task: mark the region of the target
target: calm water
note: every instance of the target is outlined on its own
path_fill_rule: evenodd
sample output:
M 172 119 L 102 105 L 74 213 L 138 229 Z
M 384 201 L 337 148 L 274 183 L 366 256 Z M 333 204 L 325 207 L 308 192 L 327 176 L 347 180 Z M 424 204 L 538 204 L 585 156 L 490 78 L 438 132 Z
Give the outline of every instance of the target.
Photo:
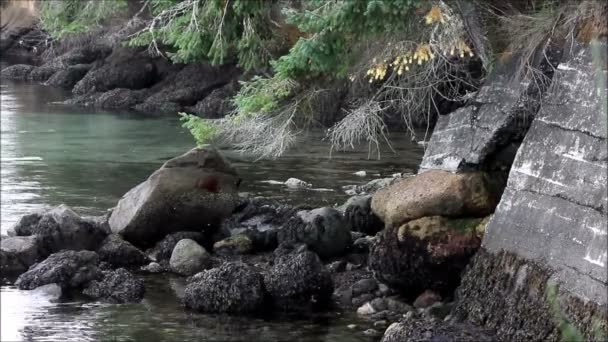
M 189 133 L 182 128 L 176 117 L 93 111 L 55 104 L 69 95 L 59 90 L 36 85 L 3 81 L 0 87 L 1 151 L 1 209 L 0 232 L 4 232 L 23 214 L 65 203 L 81 214 L 101 214 L 108 208 L 114 206 L 122 194 L 143 180 L 166 160 L 186 151 L 193 146 Z M 271 319 L 239 318 L 193 314 L 179 306 L 176 294 L 183 285 L 181 279 L 168 277 L 146 278 L 147 295 L 143 303 L 132 305 L 109 305 L 86 302 L 82 299 L 53 303 L 43 296 L 37 296 L 9 287 L 1 288 L 1 341 L 35 340 L 54 341 L 110 340 L 123 341 L 172 341 L 193 340 L 216 341 L 370 341 L 360 331 L 345 328 L 356 318 L 333 315 L 304 319 L 280 317 Z M 364 183 L 374 178 L 404 171 L 414 172 L 422 155 L 422 149 L 403 134 L 394 137 L 397 154 L 385 153 L 382 161 L 368 160 L 366 151 L 334 154 L 331 159 L 321 131 L 304 138 L 298 149 L 277 160 L 253 162 L 232 151 L 223 151 L 233 162 L 243 178 L 242 191 L 251 194 L 278 198 L 285 202 L 324 205 L 341 204 L 347 197 L 340 188 L 344 185 Z M 280 185 L 268 184 L 269 180 L 284 181 L 290 177 L 297 177 L 313 184 L 313 188 L 325 190 L 289 190 Z M 362 178 L 352 174 L 363 169 L 370 175 Z

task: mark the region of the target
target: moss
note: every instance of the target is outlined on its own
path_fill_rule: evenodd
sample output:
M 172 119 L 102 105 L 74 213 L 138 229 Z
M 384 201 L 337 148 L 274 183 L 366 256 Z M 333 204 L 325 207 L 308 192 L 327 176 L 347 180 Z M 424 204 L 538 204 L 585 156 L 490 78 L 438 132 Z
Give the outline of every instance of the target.
M 401 242 L 408 234 L 421 240 L 430 238 L 435 235 L 445 233 L 451 231 L 455 231 L 461 233 L 473 232 L 477 230 L 479 225 L 481 225 L 485 219 L 479 218 L 447 218 L 440 216 L 430 216 L 411 221 L 401 226 L 398 231 L 398 238 Z

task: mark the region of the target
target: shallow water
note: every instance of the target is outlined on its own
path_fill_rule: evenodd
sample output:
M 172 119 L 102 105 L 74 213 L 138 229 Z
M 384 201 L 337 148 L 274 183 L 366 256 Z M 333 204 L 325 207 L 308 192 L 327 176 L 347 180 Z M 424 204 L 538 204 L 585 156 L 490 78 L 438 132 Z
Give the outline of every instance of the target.
M 101 214 L 116 203 L 125 192 L 143 180 L 166 160 L 187 151 L 193 143 L 189 133 L 181 127 L 177 117 L 96 111 L 55 104 L 69 95 L 59 90 L 32 84 L 3 81 L 0 87 L 0 147 L 1 191 L 0 232 L 4 233 L 21 215 L 65 203 L 81 214 Z M 9 287 L 1 287 L 1 340 L 72 341 L 92 340 L 133 341 L 179 341 L 190 340 L 225 341 L 370 341 L 360 330 L 350 330 L 345 327 L 357 319 L 351 316 L 343 317 L 334 313 L 312 318 L 277 317 L 271 318 L 234 318 L 190 313 L 181 307 L 175 294 L 182 280 L 167 276 L 146 279 L 147 295 L 142 303 L 131 305 L 112 305 L 93 303 L 77 298 L 59 303 L 51 303 L 47 298 Z M 322 140 L 324 132 L 312 132 L 297 147 L 279 160 L 255 162 L 229 150 L 223 151 L 237 168 L 243 180 L 241 190 L 252 195 L 272 197 L 294 204 L 329 205 L 341 204 L 348 196 L 341 190 L 342 185 L 362 184 L 372 179 L 398 172 L 415 172 L 423 152 L 420 146 L 411 142 L 405 134 L 393 134 L 393 142 L 397 155 L 385 149 L 382 161 L 368 159 L 367 151 L 335 153 L 329 159 L 329 145 Z M 268 181 L 283 181 L 294 176 L 313 184 L 313 190 L 291 190 Z M 364 169 L 369 176 L 359 177 L 352 173 Z

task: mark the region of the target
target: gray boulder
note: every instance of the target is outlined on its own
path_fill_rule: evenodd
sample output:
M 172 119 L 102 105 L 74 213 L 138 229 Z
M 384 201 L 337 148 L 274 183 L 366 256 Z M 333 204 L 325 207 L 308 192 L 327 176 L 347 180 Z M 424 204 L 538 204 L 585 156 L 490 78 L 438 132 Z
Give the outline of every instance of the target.
M 264 303 L 265 295 L 263 277 L 250 266 L 242 263 L 226 263 L 221 266 L 198 274 L 187 284 L 184 295 L 184 301 L 186 306 L 201 312 L 216 313 L 248 313 L 257 311 L 261 309 Z
M 82 79 L 90 69 L 92 66 L 85 64 L 80 64 L 71 66 L 66 69 L 60 70 L 55 73 L 50 77 L 46 83 L 47 85 L 59 87 L 66 89 L 72 89 L 76 83 Z
M 24 237 L 20 236 L 12 237 L 3 237 L 1 240 L 0 257 L 0 268 L 3 275 L 17 275 L 27 271 L 29 267 L 38 261 L 44 256 L 44 252 L 41 247 L 41 238 L 36 235 Z
M 21 64 L 15 64 L 17 65 L 12 65 L 5 68 L 0 72 L 0 77 L 7 79 L 14 79 L 23 80 L 27 79 L 29 75 L 36 66 L 31 65 Z
M 71 209 L 63 204 L 50 210 L 43 214 L 35 214 L 27 215 L 18 222 L 14 228 L 15 234 L 19 236 L 39 235 L 42 239 L 44 248 L 50 253 L 59 251 L 64 249 L 75 250 L 93 250 L 98 247 L 108 234 L 107 228 L 104 223 L 92 218 L 82 218 Z
M 333 283 L 329 272 L 327 271 L 317 255 L 309 251 L 304 250 L 300 252 L 294 252 L 278 257 L 274 265 L 269 271 L 264 274 L 264 283 L 271 299 L 274 305 L 284 310 L 307 310 L 321 308 L 328 306 L 331 300 L 333 289 Z
M 135 276 L 124 268 L 120 268 L 112 271 L 103 271 L 103 278 L 100 280 L 94 280 L 89 283 L 83 291 L 84 294 L 95 299 L 100 299 L 106 302 L 113 303 L 136 303 L 142 301 L 145 291 L 143 280 Z
M 204 147 L 194 149 L 168 161 L 145 181 L 129 191 L 122 198 L 110 216 L 109 222 L 112 232 L 120 235 L 126 240 L 138 246 L 151 245 L 170 233 L 187 230 L 196 231 L 214 231 L 221 221 L 232 213 L 237 203 L 237 188 L 240 181 L 234 168 L 214 148 Z
M 145 254 L 137 248 L 128 242 L 124 240 L 117 234 L 110 234 L 104 241 L 101 247 L 97 251 L 101 261 L 109 262 L 113 267 L 137 267 L 148 264 L 149 260 Z
M 200 232 L 193 232 L 186 231 L 182 232 L 178 232 L 170 234 L 166 236 L 160 241 L 156 243 L 154 247 L 147 250 L 146 252 L 150 258 L 158 262 L 167 261 L 170 259 L 174 249 L 176 245 L 180 240 L 184 239 L 188 239 L 193 240 L 202 245 L 205 240 L 205 235 Z
M 45 260 L 33 266 L 25 273 L 18 278 L 15 284 L 18 288 L 25 290 L 30 290 L 47 284 L 56 283 L 64 289 L 81 288 L 90 281 L 102 278 L 102 273 L 98 267 L 99 261 L 99 257 L 95 252 L 89 251 L 64 251 L 52 254 Z
M 210 263 L 210 254 L 201 246 L 193 240 L 187 239 L 183 239 L 177 243 L 172 253 L 169 263 L 172 271 L 181 275 L 190 276 L 206 268 Z
M 323 258 L 327 258 L 342 255 L 351 244 L 351 237 L 350 230 L 346 221 L 340 212 L 332 208 L 325 207 L 307 211 L 302 211 L 298 212 L 296 217 L 289 221 L 286 227 L 278 231 L 278 241 L 280 244 L 286 242 L 292 243 L 297 242 L 305 243 L 309 248 Z

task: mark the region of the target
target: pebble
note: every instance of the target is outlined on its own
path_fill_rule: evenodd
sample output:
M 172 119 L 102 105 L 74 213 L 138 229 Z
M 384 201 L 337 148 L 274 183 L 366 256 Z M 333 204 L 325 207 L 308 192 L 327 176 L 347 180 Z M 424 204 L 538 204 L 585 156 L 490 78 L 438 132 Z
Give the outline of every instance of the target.
M 372 330 L 371 328 L 366 330 L 362 333 L 369 336 L 378 336 L 380 334 L 377 330 L 373 329 Z
M 380 320 L 375 322 L 374 322 L 373 326 L 379 328 L 381 328 L 386 327 L 387 323 L 387 321 L 385 320 Z
M 365 177 L 367 175 L 366 171 L 358 171 L 354 173 L 353 174 L 359 177 Z
M 369 302 L 367 303 L 366 303 L 357 309 L 357 313 L 358 315 L 367 316 L 372 314 L 376 312 L 375 310 Z
M 309 188 L 313 185 L 302 180 L 295 178 L 290 178 L 284 183 L 287 187 L 292 188 Z
M 346 328 L 351 329 L 356 329 L 358 326 L 355 324 L 350 324 L 346 326 L 348 327 Z

